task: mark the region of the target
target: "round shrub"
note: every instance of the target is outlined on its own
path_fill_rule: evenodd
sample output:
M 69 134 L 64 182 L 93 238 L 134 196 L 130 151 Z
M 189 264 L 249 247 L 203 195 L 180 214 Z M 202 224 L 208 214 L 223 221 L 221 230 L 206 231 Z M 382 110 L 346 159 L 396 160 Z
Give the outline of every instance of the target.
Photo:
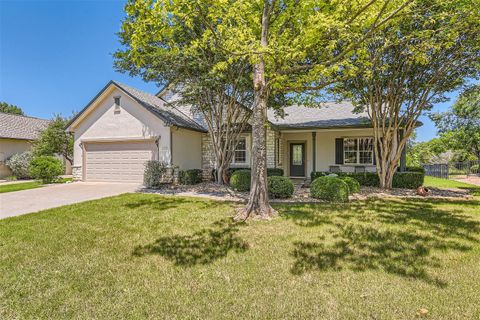
M 51 183 L 61 175 L 64 173 L 63 163 L 58 159 L 52 156 L 39 156 L 33 158 L 30 164 L 30 173 L 35 179 L 42 180 L 43 183 Z
M 346 182 L 336 177 L 330 177 L 326 176 L 324 177 L 320 177 L 316 179 L 311 183 L 310 189 L 311 197 L 334 202 L 348 202 L 349 188 Z
M 234 172 L 230 178 L 230 186 L 234 189 L 241 192 L 249 191 L 250 189 L 251 174 L 250 170 L 238 170 Z
M 27 151 L 22 153 L 12 155 L 6 162 L 6 164 L 11 170 L 13 175 L 18 179 L 26 179 L 31 177 L 30 172 L 30 164 L 32 157 L 31 152 Z
M 349 193 L 350 194 L 356 193 L 360 191 L 360 186 L 359 182 L 355 179 L 351 177 L 346 176 L 339 178 L 342 180 L 348 185 Z
M 294 186 L 292 182 L 289 178 L 281 176 L 272 176 L 268 177 L 268 190 L 270 197 L 275 198 L 288 198 L 292 196 L 294 191 Z

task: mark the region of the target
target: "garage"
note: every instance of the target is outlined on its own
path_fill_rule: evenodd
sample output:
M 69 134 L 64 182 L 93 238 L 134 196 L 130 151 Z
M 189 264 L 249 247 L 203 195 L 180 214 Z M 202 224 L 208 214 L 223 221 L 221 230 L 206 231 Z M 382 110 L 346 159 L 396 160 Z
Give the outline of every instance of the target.
M 85 181 L 120 182 L 142 183 L 145 162 L 149 160 L 155 159 L 156 151 L 156 144 L 152 141 L 147 142 L 121 142 L 101 143 L 89 142 L 84 144 L 85 160 Z

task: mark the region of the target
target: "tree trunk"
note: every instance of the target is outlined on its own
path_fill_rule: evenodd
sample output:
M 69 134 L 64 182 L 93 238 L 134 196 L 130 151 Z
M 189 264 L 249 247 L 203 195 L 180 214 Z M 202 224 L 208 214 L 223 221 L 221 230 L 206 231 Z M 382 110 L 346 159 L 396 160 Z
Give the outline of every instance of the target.
M 253 111 L 252 132 L 252 153 L 251 188 L 248 202 L 245 208 L 239 210 L 235 220 L 245 220 L 250 217 L 257 219 L 268 219 L 276 215 L 276 211 L 271 207 L 269 203 L 267 179 L 266 131 L 268 91 L 266 87 L 265 74 L 265 63 L 263 54 L 261 54 L 258 62 L 255 66 L 254 75 L 254 94 L 255 94 Z M 269 23 L 268 19 L 269 11 L 269 2 L 265 0 L 262 17 L 262 25 L 261 46 L 265 49 L 268 43 L 267 42 Z

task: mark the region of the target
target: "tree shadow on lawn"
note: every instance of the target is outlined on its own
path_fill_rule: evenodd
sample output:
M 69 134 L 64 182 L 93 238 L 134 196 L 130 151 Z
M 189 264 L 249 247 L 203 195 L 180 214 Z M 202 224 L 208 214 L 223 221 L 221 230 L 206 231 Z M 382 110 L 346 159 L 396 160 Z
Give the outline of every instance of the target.
M 405 201 L 370 200 L 342 205 L 318 205 L 285 207 L 280 210 L 287 219 L 291 219 L 299 226 L 308 227 L 329 226 L 318 242 L 299 241 L 294 243 L 292 255 L 296 260 L 291 270 L 292 274 L 300 274 L 312 270 L 340 270 L 346 268 L 357 271 L 381 269 L 389 273 L 409 278 L 422 280 L 443 288 L 447 283 L 430 274 L 429 269 L 442 267 L 442 260 L 432 251 L 468 251 L 479 242 L 480 223 L 457 210 L 446 211 L 435 207 L 440 201 L 409 200 Z
M 208 201 L 201 199 L 191 199 L 180 197 L 164 196 L 155 195 L 145 199 L 139 199 L 125 204 L 124 206 L 130 209 L 136 209 L 141 207 L 145 209 L 158 210 L 165 210 L 182 206 L 188 206 L 190 205 L 195 207 L 194 210 L 201 209 L 206 209 L 218 206 L 218 204 L 212 201 Z
M 226 257 L 230 251 L 239 252 L 245 252 L 248 248 L 248 243 L 241 239 L 237 234 L 239 227 L 244 223 L 236 223 L 227 218 L 214 223 L 211 228 L 204 229 L 191 235 L 176 235 L 161 237 L 151 244 L 136 247 L 132 254 L 136 256 L 143 256 L 149 254 L 158 254 L 169 260 L 173 261 L 175 265 L 184 266 L 191 266 L 199 264 L 209 264 L 220 258 Z

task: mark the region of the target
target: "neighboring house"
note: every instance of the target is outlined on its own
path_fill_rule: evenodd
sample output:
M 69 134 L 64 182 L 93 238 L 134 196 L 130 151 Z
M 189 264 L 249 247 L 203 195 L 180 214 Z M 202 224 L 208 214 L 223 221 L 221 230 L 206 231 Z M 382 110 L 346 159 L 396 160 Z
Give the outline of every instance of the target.
M 31 149 L 32 141 L 37 139 L 41 131 L 47 127 L 50 121 L 36 118 L 18 115 L 3 113 L 0 112 L 0 179 L 11 175 L 10 169 L 5 165 L 5 161 L 14 154 L 21 153 Z
M 142 182 L 145 161 L 153 159 L 162 161 L 180 170 L 193 169 L 203 169 L 205 179 L 210 177 L 215 161 L 206 127 L 201 118 L 186 107 L 173 107 L 167 103 L 173 97 L 169 92 L 161 91 L 155 95 L 149 94 L 111 80 L 94 98 L 70 123 L 67 130 L 74 133 L 74 157 L 73 174 L 76 179 L 87 181 L 107 181 Z M 366 113 L 353 113 L 353 107 L 349 102 L 337 103 L 323 103 L 321 108 L 311 108 L 300 106 L 285 107 L 285 118 L 278 118 L 270 111 L 268 115 L 270 125 L 267 129 L 267 167 L 283 168 L 286 176 L 307 178 L 312 171 L 375 171 L 373 151 L 373 130 Z M 244 132 L 235 153 L 231 167 L 249 167 L 251 162 L 251 132 Z

